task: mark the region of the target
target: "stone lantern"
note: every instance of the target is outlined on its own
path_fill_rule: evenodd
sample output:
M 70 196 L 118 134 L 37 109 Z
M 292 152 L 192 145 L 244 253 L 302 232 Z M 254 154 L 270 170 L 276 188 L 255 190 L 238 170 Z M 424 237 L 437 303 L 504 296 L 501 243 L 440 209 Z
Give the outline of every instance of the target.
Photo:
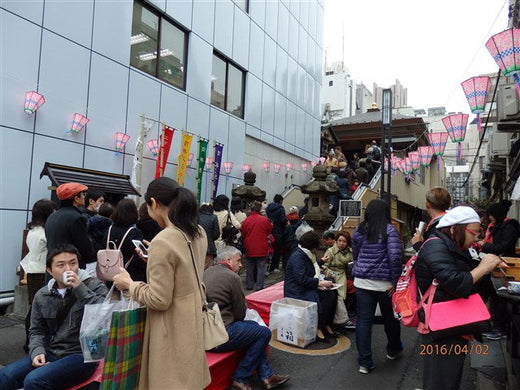
M 254 185 L 256 181 L 256 174 L 250 169 L 244 173 L 244 185 L 237 187 L 232 190 L 232 196 L 237 196 L 241 198 L 244 202 L 245 206 L 245 212 L 249 215 L 249 204 L 254 200 L 264 200 L 266 196 L 266 192 L 262 190 L 258 187 Z

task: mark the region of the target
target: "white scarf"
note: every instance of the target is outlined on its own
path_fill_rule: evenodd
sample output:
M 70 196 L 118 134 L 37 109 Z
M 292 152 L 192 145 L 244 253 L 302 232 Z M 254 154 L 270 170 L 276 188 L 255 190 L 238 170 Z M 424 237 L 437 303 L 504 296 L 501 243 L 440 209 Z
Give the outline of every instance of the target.
M 298 245 L 299 248 L 308 256 L 311 261 L 313 265 L 315 270 L 315 274 L 314 276 L 315 278 L 319 278 L 320 273 L 321 273 L 319 265 L 317 264 L 316 257 L 311 251 Z

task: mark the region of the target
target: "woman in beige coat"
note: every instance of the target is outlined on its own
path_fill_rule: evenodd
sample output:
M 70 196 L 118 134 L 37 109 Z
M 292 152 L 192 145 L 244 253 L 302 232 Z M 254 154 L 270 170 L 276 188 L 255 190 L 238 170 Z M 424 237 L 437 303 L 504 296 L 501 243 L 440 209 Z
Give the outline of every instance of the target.
M 147 312 L 139 386 L 140 390 L 179 389 L 202 389 L 208 385 L 211 380 L 205 354 L 202 327 L 202 303 L 198 284 L 189 249 L 185 237 L 191 242 L 199 274 L 203 274 L 207 245 L 207 240 L 204 230 L 198 226 L 197 204 L 194 195 L 170 178 L 162 177 L 151 182 L 145 195 L 149 215 L 164 229 L 150 242 L 147 269 L 147 283 L 133 281 L 125 270 L 121 267 L 121 273 L 114 278 L 114 285 L 121 290 L 129 290 L 131 296 L 134 300 L 147 307 Z

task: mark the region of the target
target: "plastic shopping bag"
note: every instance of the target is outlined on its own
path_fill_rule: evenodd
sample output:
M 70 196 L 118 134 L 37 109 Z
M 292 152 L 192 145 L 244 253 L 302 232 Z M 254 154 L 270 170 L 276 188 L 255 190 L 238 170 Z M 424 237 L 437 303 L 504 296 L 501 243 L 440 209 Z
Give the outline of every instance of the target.
M 113 312 L 117 310 L 121 310 L 126 308 L 128 304 L 124 299 L 122 293 L 115 296 L 120 295 L 120 299 L 111 301 L 112 294 L 115 290 L 113 285 L 106 298 L 102 303 L 85 305 L 80 330 L 80 334 L 79 338 L 85 362 L 90 362 L 99 361 L 103 359 L 105 355 L 105 351 Z
M 244 320 L 250 320 L 258 323 L 259 325 L 267 327 L 267 326 L 257 311 L 253 309 L 246 309 L 246 314 Z

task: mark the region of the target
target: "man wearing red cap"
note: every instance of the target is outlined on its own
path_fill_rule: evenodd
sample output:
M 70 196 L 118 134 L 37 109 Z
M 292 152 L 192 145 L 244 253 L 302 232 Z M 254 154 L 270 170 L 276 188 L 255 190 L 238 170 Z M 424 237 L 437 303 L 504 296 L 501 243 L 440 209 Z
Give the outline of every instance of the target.
M 58 246 L 64 244 L 72 244 L 77 248 L 81 255 L 80 264 L 80 268 L 85 268 L 86 264 L 95 260 L 93 247 L 88 235 L 86 226 L 87 220 L 81 213 L 79 207 L 84 206 L 85 200 L 85 194 L 88 187 L 82 184 L 73 182 L 63 184 L 57 187 L 56 193 L 60 202 L 60 209 L 51 215 L 48 219 L 45 226 L 45 231 L 47 242 L 47 248 L 49 252 Z

